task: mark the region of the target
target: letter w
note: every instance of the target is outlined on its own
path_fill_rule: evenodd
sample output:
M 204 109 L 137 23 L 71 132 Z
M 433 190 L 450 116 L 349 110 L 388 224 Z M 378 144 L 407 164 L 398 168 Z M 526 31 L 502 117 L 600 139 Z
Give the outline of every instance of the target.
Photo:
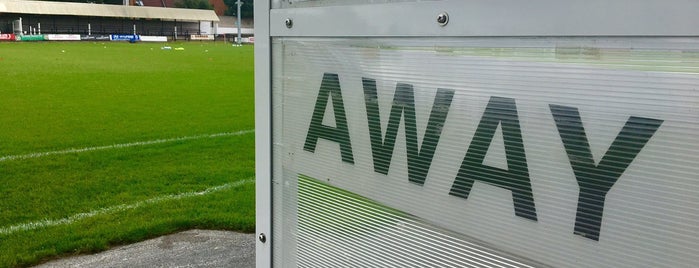
M 441 135 L 442 129 L 452 101 L 454 90 L 438 88 L 420 149 L 418 151 L 417 129 L 413 86 L 409 84 L 397 83 L 385 137 L 382 133 L 376 83 L 375 79 L 363 78 L 363 85 L 372 152 L 374 167 L 375 172 L 387 175 L 392 157 L 401 117 L 404 115 L 407 153 L 407 158 L 409 181 L 415 183 L 423 185 L 433 158 L 435 150 Z

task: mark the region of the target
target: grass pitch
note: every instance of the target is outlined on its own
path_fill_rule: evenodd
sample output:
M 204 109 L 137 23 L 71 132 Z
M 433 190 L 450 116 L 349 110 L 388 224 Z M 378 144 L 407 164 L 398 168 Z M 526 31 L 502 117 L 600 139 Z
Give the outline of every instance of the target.
M 254 118 L 253 47 L 235 47 L 221 43 L 196 43 L 166 44 L 175 47 L 183 47 L 184 51 L 160 50 L 164 44 L 97 42 L 65 43 L 40 42 L 36 43 L 0 43 L 0 163 L 0 267 L 26 266 L 59 256 L 99 251 L 114 245 L 133 242 L 189 228 L 208 228 L 254 231 Z

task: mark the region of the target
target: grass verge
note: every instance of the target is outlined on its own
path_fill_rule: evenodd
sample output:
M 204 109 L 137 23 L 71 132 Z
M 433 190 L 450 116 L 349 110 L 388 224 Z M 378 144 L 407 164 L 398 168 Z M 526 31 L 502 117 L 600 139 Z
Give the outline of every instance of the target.
M 0 267 L 27 266 L 61 256 L 100 251 L 116 245 L 134 242 L 190 228 L 224 229 L 251 232 L 255 227 L 254 194 L 254 132 L 229 134 L 254 129 L 253 47 L 234 47 L 220 43 L 181 43 L 168 45 L 186 48 L 182 51 L 160 49 L 164 44 L 101 42 L 43 43 L 0 43 L 0 70 L 3 74 L 0 92 L 0 163 Z M 7 157 L 35 154 L 31 157 Z

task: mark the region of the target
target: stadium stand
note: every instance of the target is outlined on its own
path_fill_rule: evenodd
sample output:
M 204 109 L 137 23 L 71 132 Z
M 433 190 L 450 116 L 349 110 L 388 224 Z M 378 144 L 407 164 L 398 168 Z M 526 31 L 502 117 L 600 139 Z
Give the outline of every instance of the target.
M 140 6 L 103 5 L 99 4 L 35 1 L 0 0 L 0 33 L 33 34 L 76 34 L 87 35 L 134 34 L 134 27 L 138 35 L 155 35 L 166 36 L 170 38 L 184 39 L 191 34 L 216 34 L 216 30 L 219 19 L 213 10 L 204 10 Z M 23 31 L 19 32 L 12 25 L 20 19 Z

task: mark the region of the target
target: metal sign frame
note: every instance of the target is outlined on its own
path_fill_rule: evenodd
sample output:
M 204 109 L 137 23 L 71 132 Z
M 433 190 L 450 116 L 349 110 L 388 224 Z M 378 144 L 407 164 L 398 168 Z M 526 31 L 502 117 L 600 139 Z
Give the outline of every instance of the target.
M 255 58 L 255 115 L 256 177 L 256 231 L 258 238 L 256 245 L 256 267 L 271 267 L 272 254 L 271 250 L 273 241 L 266 237 L 271 237 L 272 215 L 271 199 L 272 181 L 272 161 L 271 96 L 271 45 L 269 21 L 270 0 L 255 0 L 254 16 L 257 18 L 255 24 L 255 37 L 257 41 L 254 48 Z
M 568 1 L 546 0 L 527 1 L 509 0 L 439 1 L 414 2 L 398 1 L 374 1 L 355 5 L 353 1 L 300 1 L 304 3 L 318 2 L 314 5 L 301 5 L 294 7 L 292 1 L 270 0 L 255 0 L 255 58 L 256 190 L 257 235 L 256 256 L 257 267 L 272 267 L 272 246 L 272 173 L 275 165 L 272 161 L 272 105 L 271 80 L 272 52 L 271 41 L 273 37 L 413 37 L 417 38 L 444 37 L 579 37 L 592 36 L 621 37 L 699 37 L 699 18 L 695 15 L 699 7 L 699 1 L 687 0 L 662 1 L 658 0 L 641 1 L 625 0 L 612 1 L 602 0 L 574 0 Z M 372 2 L 388 2 L 377 4 Z

